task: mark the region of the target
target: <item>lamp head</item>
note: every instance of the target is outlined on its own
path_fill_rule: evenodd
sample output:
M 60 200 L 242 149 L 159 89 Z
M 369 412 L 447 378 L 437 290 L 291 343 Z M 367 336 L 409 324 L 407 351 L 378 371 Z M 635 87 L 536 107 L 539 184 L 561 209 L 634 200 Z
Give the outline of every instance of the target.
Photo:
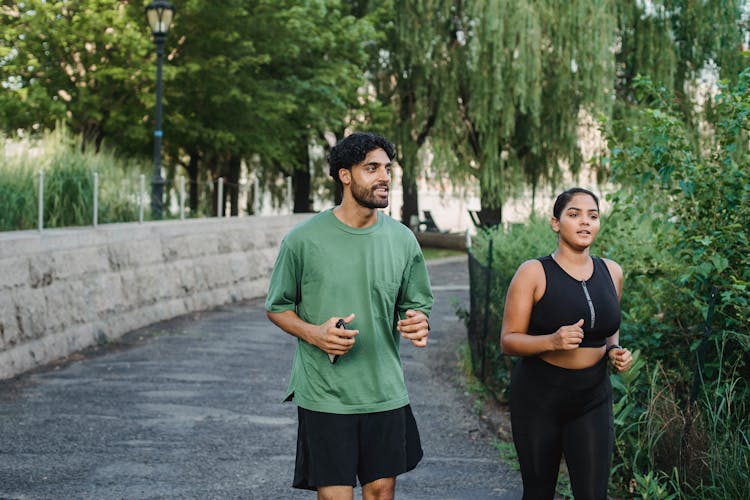
M 154 0 L 145 8 L 147 20 L 154 36 L 163 36 L 167 34 L 175 12 L 175 7 L 170 3 L 165 0 Z

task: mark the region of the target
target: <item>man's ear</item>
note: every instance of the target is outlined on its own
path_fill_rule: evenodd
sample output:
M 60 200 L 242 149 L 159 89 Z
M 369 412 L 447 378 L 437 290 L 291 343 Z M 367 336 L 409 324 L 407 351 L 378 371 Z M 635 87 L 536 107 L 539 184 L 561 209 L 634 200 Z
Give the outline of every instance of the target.
M 349 185 L 351 182 L 351 170 L 346 168 L 342 168 L 338 170 L 339 179 L 343 185 Z

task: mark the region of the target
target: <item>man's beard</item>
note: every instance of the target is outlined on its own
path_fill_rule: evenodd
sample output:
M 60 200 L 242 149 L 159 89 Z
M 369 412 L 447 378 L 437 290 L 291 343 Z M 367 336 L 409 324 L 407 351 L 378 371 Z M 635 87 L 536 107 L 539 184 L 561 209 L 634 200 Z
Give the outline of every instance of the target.
M 351 188 L 351 192 L 354 199 L 363 207 L 371 209 L 386 208 L 389 202 L 389 197 L 381 198 L 376 196 L 373 191 L 380 187 L 384 187 L 389 188 L 387 184 L 379 184 L 370 188 L 358 185 L 352 178 Z

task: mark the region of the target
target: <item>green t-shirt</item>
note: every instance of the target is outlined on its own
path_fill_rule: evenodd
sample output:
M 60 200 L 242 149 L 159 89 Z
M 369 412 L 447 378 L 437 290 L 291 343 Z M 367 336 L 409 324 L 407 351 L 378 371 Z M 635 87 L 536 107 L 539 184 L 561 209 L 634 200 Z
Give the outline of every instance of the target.
M 399 352 L 400 334 L 396 328 L 396 322 L 408 309 L 419 310 L 429 315 L 433 301 L 427 270 L 419 244 L 409 229 L 380 211 L 375 225 L 360 229 L 345 225 L 331 211 L 327 210 L 298 225 L 284 239 L 272 274 L 265 308 L 271 312 L 295 311 L 306 323 L 321 324 L 332 317 L 345 317 L 352 313 L 357 314 L 348 328 L 359 330 L 354 346 L 334 364 L 330 362 L 327 353 L 310 344 L 298 339 L 286 399 L 292 395 L 296 404 L 309 410 L 343 414 L 367 413 L 391 410 L 402 407 L 409 403 Z

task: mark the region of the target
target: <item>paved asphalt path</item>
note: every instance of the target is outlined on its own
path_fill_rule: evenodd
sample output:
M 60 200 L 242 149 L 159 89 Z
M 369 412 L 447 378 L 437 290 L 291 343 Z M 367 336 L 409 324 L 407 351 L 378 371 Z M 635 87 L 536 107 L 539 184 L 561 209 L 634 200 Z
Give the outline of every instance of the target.
M 296 431 L 296 406 L 282 403 L 294 347 L 294 339 L 274 327 L 265 317 L 262 299 L 163 322 L 129 334 L 111 345 L 74 355 L 71 359 L 0 383 L 0 499 L 314 499 L 314 493 L 291 489 Z M 472 410 L 472 397 L 463 391 L 456 366 L 458 347 L 465 337 L 465 329 L 454 313 L 458 304 L 468 307 L 468 284 L 466 258 L 451 258 L 429 263 L 436 301 L 430 324 L 433 328 L 428 349 L 417 349 L 404 341 L 402 354 L 411 401 L 420 429 L 425 457 L 415 470 L 399 477 L 396 498 L 408 500 L 520 499 L 520 475 L 500 462 L 489 432 Z

